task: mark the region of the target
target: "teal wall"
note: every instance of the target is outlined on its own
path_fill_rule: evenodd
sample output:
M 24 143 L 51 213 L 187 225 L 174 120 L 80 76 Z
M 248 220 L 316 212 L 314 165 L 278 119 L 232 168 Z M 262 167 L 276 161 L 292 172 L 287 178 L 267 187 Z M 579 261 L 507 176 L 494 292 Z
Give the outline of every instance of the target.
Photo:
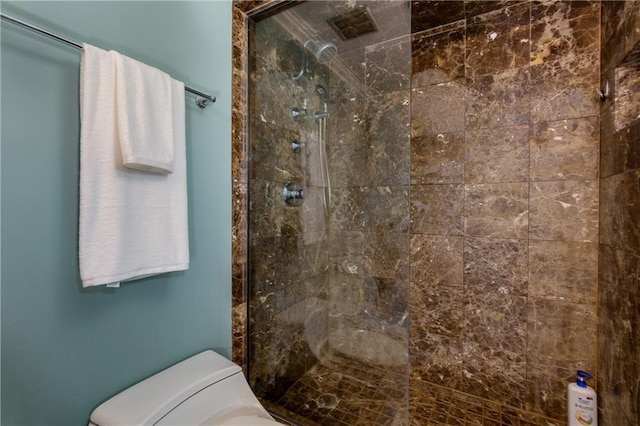
M 79 132 L 78 87 L 80 52 L 3 22 L 1 36 L 1 333 L 2 425 L 85 425 L 91 410 L 99 403 L 137 381 L 188 356 L 210 347 L 230 357 L 231 343 L 231 2 L 177 2 L 2 2 L 2 11 L 75 39 L 120 52 L 157 67 L 195 88 L 217 95 L 219 101 L 201 112 L 193 103 L 193 95 L 187 95 L 187 144 L 191 269 L 125 284 L 119 289 L 94 288 L 82 290 L 78 272 L 77 249 Z

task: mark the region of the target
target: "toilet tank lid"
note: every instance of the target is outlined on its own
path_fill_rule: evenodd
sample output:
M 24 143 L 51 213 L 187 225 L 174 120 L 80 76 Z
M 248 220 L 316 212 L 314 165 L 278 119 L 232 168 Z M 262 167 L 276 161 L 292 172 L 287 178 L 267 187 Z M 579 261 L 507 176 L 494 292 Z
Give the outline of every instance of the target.
M 191 357 L 148 378 L 140 382 L 111 398 L 95 409 L 91 415 L 90 422 L 96 425 L 152 425 L 185 400 L 199 391 L 230 376 L 242 372 L 240 367 L 215 352 L 209 350 Z

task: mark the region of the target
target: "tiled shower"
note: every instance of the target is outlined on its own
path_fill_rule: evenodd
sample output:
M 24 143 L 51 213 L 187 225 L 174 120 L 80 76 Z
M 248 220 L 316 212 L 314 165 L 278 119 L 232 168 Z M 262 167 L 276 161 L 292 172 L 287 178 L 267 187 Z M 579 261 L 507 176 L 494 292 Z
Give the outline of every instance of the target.
M 566 385 L 579 368 L 594 373 L 601 401 L 600 424 L 631 425 L 638 423 L 640 341 L 640 135 L 637 131 L 638 101 L 627 93 L 637 92 L 638 61 L 632 52 L 640 36 L 633 30 L 640 24 L 640 7 L 633 2 L 565 1 L 462 1 L 235 2 L 234 15 L 234 359 L 244 365 L 253 389 L 271 409 L 302 424 L 566 424 Z M 300 207 L 287 207 L 281 195 L 287 182 L 304 187 L 304 201 Z M 312 51 L 326 41 L 335 44 L 338 54 L 329 62 L 320 64 Z M 326 139 L 321 144 L 316 113 L 322 111 L 327 100 Z M 307 114 L 296 122 L 291 116 L 293 107 Z M 609 96 L 603 101 L 596 89 L 604 90 L 608 80 Z M 327 89 L 327 98 L 320 96 L 318 86 Z M 323 160 L 328 166 L 328 176 L 323 176 Z

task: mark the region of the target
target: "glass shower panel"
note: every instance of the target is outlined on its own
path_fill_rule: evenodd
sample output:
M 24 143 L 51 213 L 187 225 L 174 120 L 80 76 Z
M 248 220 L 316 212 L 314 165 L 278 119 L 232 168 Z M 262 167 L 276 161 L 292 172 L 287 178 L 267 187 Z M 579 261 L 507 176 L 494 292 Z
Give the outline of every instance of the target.
M 248 369 L 251 386 L 270 410 L 303 423 L 408 424 L 408 331 L 410 219 L 409 193 L 410 175 L 410 92 L 411 50 L 409 1 L 308 1 L 253 18 L 250 34 L 249 275 Z

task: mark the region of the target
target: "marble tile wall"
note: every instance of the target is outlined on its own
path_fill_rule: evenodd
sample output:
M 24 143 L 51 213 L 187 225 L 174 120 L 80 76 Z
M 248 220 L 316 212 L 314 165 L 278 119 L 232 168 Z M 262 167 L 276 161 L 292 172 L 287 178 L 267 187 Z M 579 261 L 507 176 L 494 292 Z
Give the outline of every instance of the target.
M 316 123 L 311 115 L 296 122 L 290 114 L 294 107 L 308 110 L 310 115 L 322 109 L 322 102 L 315 89 L 318 83 L 328 88 L 327 69 L 307 55 L 304 76 L 296 81 L 291 77 L 300 69 L 302 47 L 273 20 L 264 20 L 251 25 L 251 42 L 249 73 L 252 91 L 249 107 L 248 126 L 252 137 L 247 145 L 249 149 L 248 228 L 248 290 L 246 296 L 249 307 L 247 355 L 251 359 L 249 380 L 257 394 L 275 400 L 316 363 L 325 349 L 327 340 L 327 284 L 329 269 L 327 220 L 322 202 L 323 189 L 315 140 Z M 304 204 L 299 207 L 287 207 L 282 197 L 283 186 L 291 182 L 298 184 L 305 190 Z M 292 149 L 293 140 L 304 146 L 296 151 Z
M 633 2 L 602 2 L 602 23 L 601 82 L 609 82 L 611 95 L 601 104 L 600 215 L 598 310 L 598 384 L 601 424 L 640 424 L 640 391 L 637 386 L 640 375 L 640 282 L 640 127 L 640 103 L 637 98 L 637 86 L 640 76 L 637 58 L 640 53 L 640 36 L 637 31 L 640 24 L 640 4 Z
M 356 344 L 380 344 L 408 339 L 400 313 L 409 311 L 409 359 L 412 402 L 421 400 L 415 391 L 433 383 L 564 421 L 566 385 L 579 367 L 596 374 L 602 401 L 602 424 L 637 424 L 638 394 L 632 380 L 638 377 L 639 236 L 637 225 L 640 178 L 639 132 L 636 124 L 616 130 L 613 100 L 600 104 L 594 89 L 600 86 L 599 64 L 602 59 L 603 79 L 615 79 L 614 68 L 636 44 L 640 12 L 632 2 L 565 1 L 461 1 L 412 1 L 411 72 L 407 81 L 394 68 L 393 54 L 406 48 L 403 41 L 387 52 L 369 48 L 352 69 L 366 85 L 359 88 L 331 80 L 333 126 L 328 133 L 334 208 L 326 235 L 319 222 L 314 240 L 329 246 L 327 275 L 317 274 L 327 292 L 314 299 L 327 302 L 328 317 L 317 316 L 313 336 L 349 356 L 353 329 L 366 330 L 368 338 Z M 239 285 L 247 256 L 242 253 L 246 213 L 246 157 L 240 123 L 246 123 L 245 108 L 234 109 L 234 252 L 234 313 L 246 309 Z M 389 150 L 386 115 L 399 118 L 410 113 L 406 151 Z M 298 230 L 283 224 L 298 222 L 278 217 L 266 222 L 275 233 L 268 251 L 279 255 Z M 294 338 L 269 331 L 275 324 L 269 310 L 251 313 L 265 342 Z M 242 360 L 242 314 L 234 318 L 234 358 Z M 258 122 L 266 139 L 286 130 Z M 300 291 L 275 293 L 271 298 L 297 300 Z M 265 255 L 264 270 L 277 270 L 278 258 Z M 270 353 L 265 371 L 284 361 Z M 234 57 L 243 55 L 247 45 L 234 41 Z M 367 361 L 383 363 L 385 358 L 369 352 Z M 291 378 L 303 371 L 302 363 L 294 363 Z M 374 136 L 371 146 L 353 143 Z M 383 116 L 367 115 L 378 104 Z M 237 7 L 236 22 L 246 19 Z M 398 321 L 403 327 L 380 326 Z M 600 14 L 604 23 L 600 42 Z M 313 363 L 307 352 L 306 365 Z
M 410 360 L 412 380 L 439 384 L 563 421 L 566 412 L 565 399 L 566 385 L 579 367 L 596 373 L 596 310 L 597 280 L 599 119 L 597 89 L 598 81 L 600 3 L 596 1 L 510 2 L 413 2 L 412 7 L 411 200 L 411 299 Z
M 246 301 L 247 267 L 247 215 L 248 211 L 247 196 L 247 154 L 246 150 L 247 136 L 247 89 L 248 85 L 247 62 L 248 55 L 247 24 L 246 15 L 237 7 L 233 7 L 232 30 L 233 34 L 232 59 L 233 70 L 232 75 L 232 200 L 232 333 L 232 360 L 246 369 L 246 329 L 247 305 Z
M 405 375 L 408 364 L 407 350 L 408 330 L 409 262 L 409 159 L 410 55 L 409 22 L 407 18 L 405 36 L 368 46 L 364 50 L 364 66 L 356 77 L 365 84 L 357 88 L 336 79 L 331 90 L 335 113 L 330 116 L 336 127 L 328 141 L 333 191 L 336 199 L 330 221 L 330 254 L 333 272 L 330 279 L 329 348 L 330 352 L 377 365 L 384 365 Z

